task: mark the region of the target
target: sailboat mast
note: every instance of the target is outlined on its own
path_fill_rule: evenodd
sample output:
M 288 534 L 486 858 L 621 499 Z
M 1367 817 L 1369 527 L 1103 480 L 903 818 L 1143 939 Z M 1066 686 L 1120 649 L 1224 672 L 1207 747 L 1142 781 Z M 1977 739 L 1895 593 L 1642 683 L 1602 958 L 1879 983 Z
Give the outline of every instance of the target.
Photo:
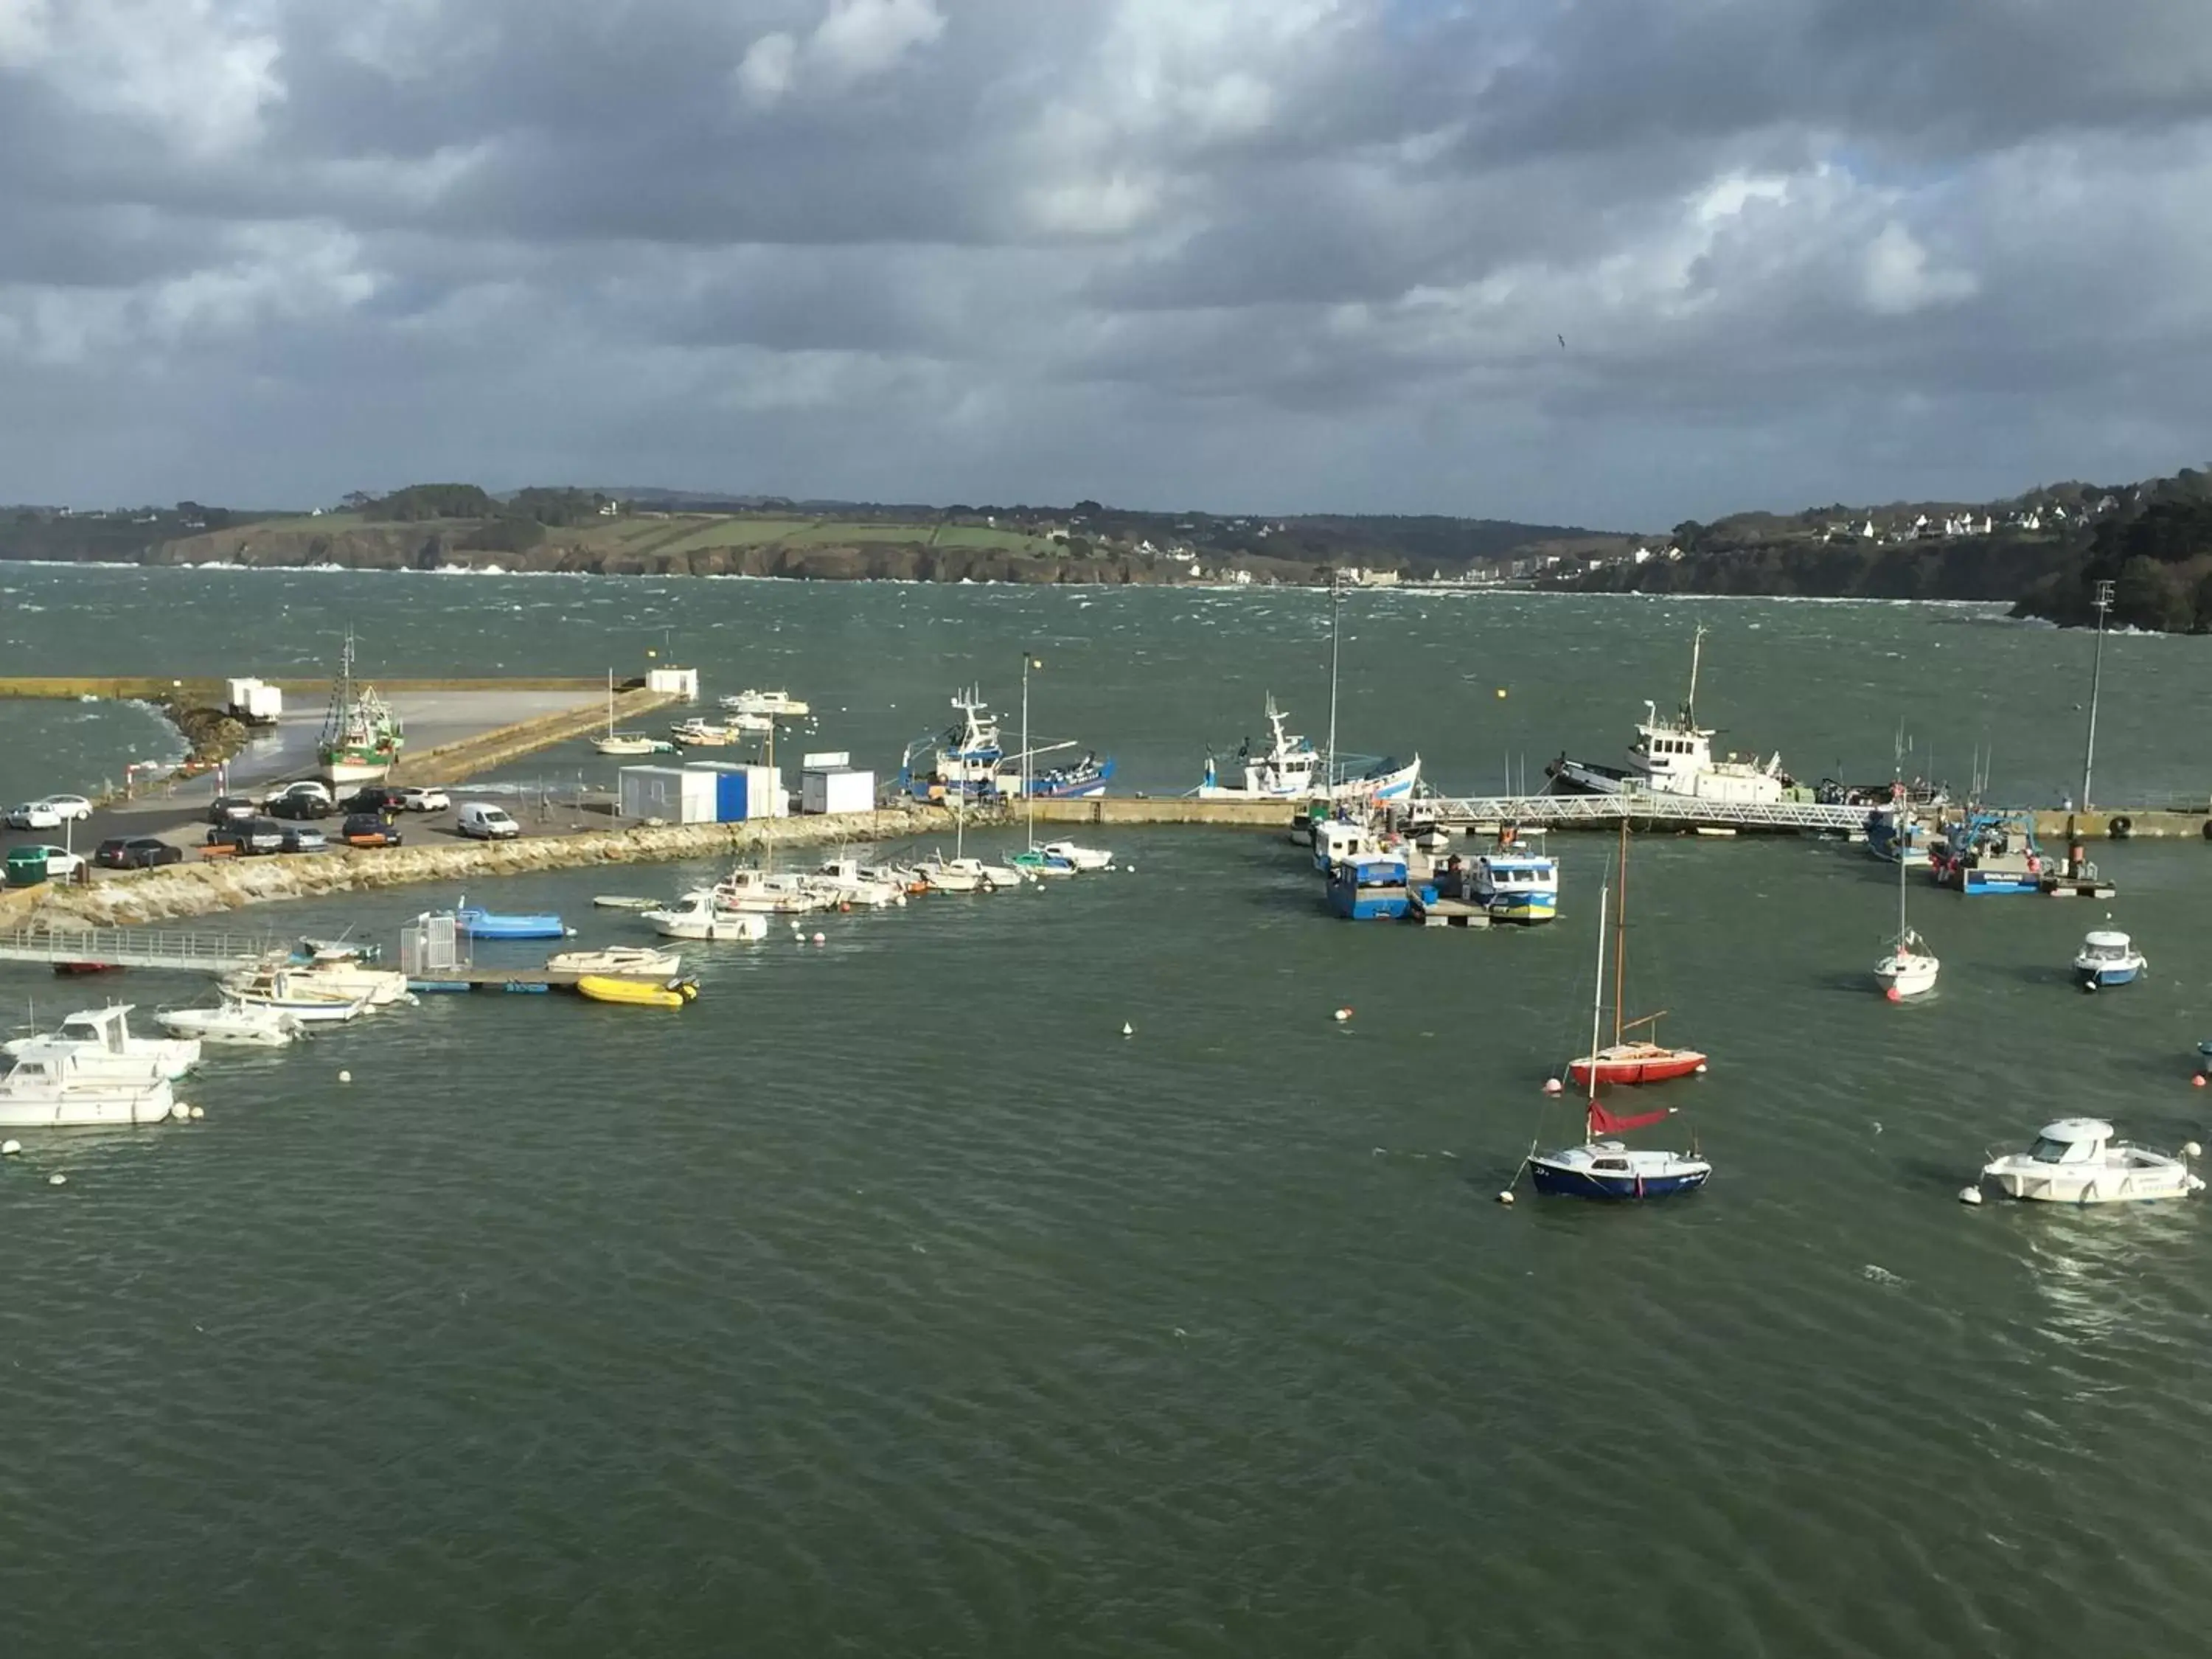
M 608 736 L 611 740 L 615 733 L 615 705 L 614 672 L 611 666 L 608 672 Z
M 1625 939 L 1626 906 L 1626 876 L 1629 831 L 1627 819 L 1624 816 L 1621 825 L 1619 854 L 1619 882 L 1621 896 L 1614 911 L 1615 933 L 1614 969 L 1614 1043 L 1617 1048 L 1624 1037 L 1625 998 Z
M 1328 725 L 1325 760 L 1326 772 L 1326 792 L 1329 799 L 1334 803 L 1336 778 L 1335 753 L 1337 726 L 1341 595 L 1341 570 L 1332 567 L 1330 588 L 1331 607 L 1331 671 Z
M 1029 850 L 1035 853 L 1034 784 L 1030 730 L 1030 673 L 1032 663 L 1032 653 L 1024 646 L 1022 679 L 1022 754 L 1020 774 L 1025 805 Z
M 2095 738 L 2101 678 L 2101 661 L 2107 615 L 2112 602 L 2115 584 L 2106 580 L 2096 583 L 2094 602 L 2098 619 L 2093 670 L 2093 684 L 2086 738 L 2084 769 L 2080 803 L 2082 811 L 2090 811 Z
M 1685 724 L 1695 726 L 1694 703 L 1700 665 L 1702 641 L 1706 629 L 1700 623 L 1695 627 L 1693 634 L 1693 646 L 1692 665 L 1687 699 L 1684 707 Z
M 1585 1144 L 1594 1138 L 1593 1118 L 1598 1086 L 1599 1066 L 1598 1062 L 1604 981 L 1607 888 L 1601 884 L 1597 933 L 1597 963 L 1593 984 L 1592 1032 L 1587 1082 L 1588 1089 L 1585 1118 Z

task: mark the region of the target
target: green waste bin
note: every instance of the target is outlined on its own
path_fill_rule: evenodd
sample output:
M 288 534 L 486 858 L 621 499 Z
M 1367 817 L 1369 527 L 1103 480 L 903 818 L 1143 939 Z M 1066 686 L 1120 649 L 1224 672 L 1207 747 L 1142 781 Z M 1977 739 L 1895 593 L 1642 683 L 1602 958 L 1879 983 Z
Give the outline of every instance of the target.
M 27 848 L 15 850 L 7 854 L 4 863 L 4 881 L 7 887 L 18 888 L 43 884 L 48 878 L 47 856 L 44 848 Z

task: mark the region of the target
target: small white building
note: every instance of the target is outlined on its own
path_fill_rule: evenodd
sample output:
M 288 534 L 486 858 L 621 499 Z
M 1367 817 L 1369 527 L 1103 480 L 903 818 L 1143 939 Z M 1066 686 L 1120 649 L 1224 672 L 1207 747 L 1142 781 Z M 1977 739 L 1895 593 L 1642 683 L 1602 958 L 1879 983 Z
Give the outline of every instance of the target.
M 672 823 L 713 823 L 716 817 L 716 787 L 713 774 L 690 768 L 673 766 L 633 766 L 618 770 L 618 812 L 623 818 L 639 820 L 656 819 Z
M 696 669 L 670 666 L 660 666 L 649 669 L 646 677 L 647 690 L 696 702 L 699 696 L 699 673 Z

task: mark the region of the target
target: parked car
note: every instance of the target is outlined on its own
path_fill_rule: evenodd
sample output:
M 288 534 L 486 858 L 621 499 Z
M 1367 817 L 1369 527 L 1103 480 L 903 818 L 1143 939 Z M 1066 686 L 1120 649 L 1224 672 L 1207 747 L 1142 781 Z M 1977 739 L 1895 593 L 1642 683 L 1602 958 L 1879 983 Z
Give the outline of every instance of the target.
M 76 878 L 85 867 L 85 860 L 59 845 L 20 845 L 9 849 L 7 858 L 11 864 L 30 861 L 36 854 L 44 854 L 43 861 L 48 880 L 58 881 Z
M 521 835 L 521 826 L 504 808 L 486 803 L 465 803 L 459 810 L 456 823 L 457 832 L 465 836 L 487 840 L 515 838 Z
M 110 838 L 100 843 L 93 856 L 93 863 L 100 867 L 118 869 L 150 868 L 183 861 L 184 850 L 152 836 Z
M 387 788 L 386 793 L 398 796 L 403 811 L 425 813 L 446 811 L 451 807 L 450 799 L 444 790 L 433 787 L 405 786 L 394 789 Z
M 61 828 L 63 815 L 47 802 L 37 801 L 21 804 L 9 808 L 6 815 L 8 827 L 19 830 L 50 830 Z
M 281 793 L 268 803 L 266 811 L 271 817 L 293 820 L 318 819 L 333 815 L 337 809 L 326 794 L 306 792 Z
M 235 855 L 273 854 L 283 850 L 286 830 L 285 826 L 269 817 L 251 817 L 210 828 L 204 844 L 209 849 L 227 848 Z
M 360 848 L 394 847 L 402 844 L 402 836 L 388 821 L 378 812 L 351 814 L 343 820 L 338 837 L 350 846 Z
M 370 786 L 362 788 L 351 796 L 337 803 L 340 810 L 349 814 L 373 813 L 392 815 L 405 810 L 400 790 L 383 786 Z
M 295 824 L 283 831 L 282 851 L 287 854 L 300 854 L 320 852 L 327 849 L 331 843 L 322 831 L 311 826 Z
M 82 822 L 89 818 L 93 811 L 92 803 L 86 798 L 74 793 L 47 796 L 41 804 L 52 808 L 64 818 Z
M 250 798 L 235 795 L 218 795 L 211 803 L 208 811 L 208 821 L 217 827 L 251 818 L 257 815 L 258 808 Z
M 265 799 L 264 807 L 273 811 L 279 803 L 299 797 L 311 797 L 319 799 L 327 806 L 334 805 L 331 788 L 319 779 L 305 779 L 286 784 L 270 793 Z

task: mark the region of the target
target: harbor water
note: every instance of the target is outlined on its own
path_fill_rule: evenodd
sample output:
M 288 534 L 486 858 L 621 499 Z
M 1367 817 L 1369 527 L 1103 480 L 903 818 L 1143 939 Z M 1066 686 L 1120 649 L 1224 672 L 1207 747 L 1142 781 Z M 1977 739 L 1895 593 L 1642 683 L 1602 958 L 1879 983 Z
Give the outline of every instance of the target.
M 1494 1201 L 1534 1138 L 1579 1133 L 1540 1086 L 1586 1038 L 1603 837 L 1563 838 L 1563 919 L 1545 929 L 1437 932 L 1332 921 L 1301 853 L 1259 831 L 1115 831 L 1126 871 L 1024 892 L 805 919 L 825 941 L 684 948 L 702 998 L 674 1014 L 539 996 L 434 996 L 269 1054 L 214 1059 L 185 1090 L 204 1124 L 33 1137 L 0 1166 L 0 1212 L 15 1266 L 0 1317 L 15 1439 L 0 1469 L 0 1534 L 14 1651 L 1041 1655 L 2193 1655 L 2203 1647 L 2212 1222 L 2200 1203 L 2135 1212 L 1957 1203 L 1974 1168 L 2057 1115 L 2094 1111 L 2154 1146 L 2212 1137 L 2191 1062 L 2212 1026 L 2212 906 L 2201 846 L 2100 846 L 2116 902 L 1968 901 L 1916 884 L 1913 918 L 1945 963 L 1930 999 L 1892 1007 L 1869 981 L 1895 909 L 1893 871 L 1837 842 L 1642 839 L 1631 872 L 1630 1000 L 1713 1056 L 1710 1075 L 1658 1091 L 1717 1170 L 1696 1198 L 1652 1207 Z M 980 676 L 1005 713 L 1024 645 L 1042 653 L 1039 728 L 1118 754 L 1136 787 L 1187 788 L 1207 739 L 1235 741 L 1271 688 L 1311 732 L 1326 722 L 1325 601 L 1313 596 L 148 573 L 221 629 L 161 630 L 136 573 L 32 571 L 49 628 L 0 617 L 11 672 L 174 668 L 303 667 L 349 618 L 392 673 L 580 672 L 666 648 L 725 689 L 784 684 L 824 711 L 819 742 L 867 761 L 934 724 L 954 684 Z M 1713 625 L 1699 712 L 1808 775 L 1886 775 L 1899 715 L 1954 779 L 1981 744 L 2018 797 L 2075 787 L 2086 642 L 1961 609 L 1397 597 L 1346 611 L 1346 746 L 1421 753 L 1440 783 L 1491 787 L 1510 754 L 1618 753 L 1644 697 L 1679 698 L 1692 616 Z M 2108 645 L 2099 775 L 2136 795 L 2191 787 L 2178 720 L 2212 679 L 2201 641 L 2127 639 Z M 560 910 L 590 943 L 646 942 L 635 918 L 590 908 L 595 891 L 665 892 L 713 869 L 548 873 L 468 895 L 506 910 Z M 242 914 L 229 924 L 383 938 L 447 892 L 387 892 Z M 142 973 L 94 988 L 0 967 L 9 1024 L 124 994 L 149 1005 L 204 994 L 194 981 Z M 2070 988 L 2067 960 L 2108 908 L 2151 958 L 2141 984 L 2092 998 Z

